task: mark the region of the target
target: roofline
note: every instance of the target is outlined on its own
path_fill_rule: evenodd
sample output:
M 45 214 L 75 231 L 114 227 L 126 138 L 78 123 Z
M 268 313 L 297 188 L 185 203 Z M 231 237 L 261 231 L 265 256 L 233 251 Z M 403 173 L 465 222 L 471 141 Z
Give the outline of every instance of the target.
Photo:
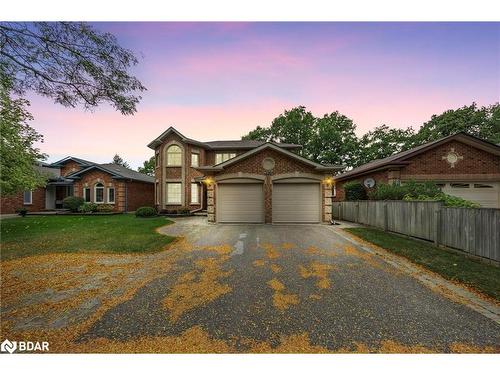
M 387 158 L 393 157 L 404 152 L 407 153 L 399 157 L 389 160 L 378 165 L 374 165 L 373 168 L 368 168 L 358 171 L 355 170 L 367 166 L 367 163 L 335 177 L 335 181 L 340 181 L 383 169 L 398 165 L 401 166 L 405 165 L 404 161 L 409 158 L 418 155 L 453 139 L 460 139 L 466 143 L 470 142 L 474 143 L 476 147 L 488 152 L 492 152 L 493 154 L 500 155 L 500 146 L 462 131 L 441 138 L 435 141 L 430 141 L 425 144 L 417 146 L 412 149 L 400 152 L 400 153 L 389 156 Z
M 61 163 L 66 161 L 67 160 L 72 160 L 74 161 L 78 164 L 84 166 L 89 166 L 95 164 L 92 162 L 83 160 L 84 159 L 77 158 L 72 156 L 68 156 L 58 161 L 48 164 L 48 166 L 53 167 L 62 166 L 62 164 Z M 84 163 L 81 163 L 82 160 Z
M 246 152 L 224 162 L 211 166 L 199 167 L 195 169 L 202 171 L 218 171 L 222 170 L 226 167 L 257 153 L 267 148 L 270 148 L 275 150 L 300 161 L 313 167 L 317 170 L 322 171 L 334 171 L 339 170 L 345 168 L 345 166 L 339 166 L 335 165 L 331 166 L 326 166 L 312 161 L 308 159 L 296 154 L 289 151 L 275 144 L 270 142 L 266 142 L 260 146 L 254 148 Z
M 190 144 L 196 145 L 203 148 L 213 150 L 233 150 L 238 149 L 243 150 L 247 149 L 250 150 L 261 146 L 240 146 L 236 147 L 232 146 L 212 146 L 207 143 L 218 141 L 210 141 L 206 143 L 201 141 L 194 140 L 186 137 L 172 126 L 171 126 L 166 130 L 159 136 L 152 141 L 146 146 L 149 148 L 155 150 L 157 146 L 162 144 L 164 138 L 169 132 L 173 132 L 180 137 L 183 142 Z M 293 149 L 298 149 L 303 147 L 300 145 L 290 144 L 278 147 Z M 265 142 L 268 143 L 272 143 L 277 144 L 273 142 Z
M 96 168 L 102 171 L 111 175 L 113 179 L 118 180 L 130 180 L 139 181 L 147 183 L 154 183 L 154 178 L 152 177 L 153 181 L 148 181 L 136 178 L 124 176 L 120 174 L 118 174 L 98 164 L 94 164 L 66 176 L 65 177 L 69 179 L 81 179 L 80 175 L 94 168 Z M 144 176 L 151 177 L 151 176 L 144 175 Z

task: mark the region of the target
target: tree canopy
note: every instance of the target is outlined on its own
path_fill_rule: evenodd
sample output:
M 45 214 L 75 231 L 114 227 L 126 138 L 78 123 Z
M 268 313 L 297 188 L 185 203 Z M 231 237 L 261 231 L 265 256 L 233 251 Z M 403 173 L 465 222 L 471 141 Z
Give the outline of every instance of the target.
M 155 158 L 153 155 L 151 158 L 143 162 L 143 166 L 142 167 L 138 167 L 138 172 L 151 176 L 154 176 L 155 172 Z
M 130 168 L 130 166 L 127 162 L 123 160 L 124 159 L 117 154 L 115 154 L 112 160 L 112 163 L 118 165 L 120 165 L 127 168 Z
M 402 128 L 391 128 L 384 124 L 379 126 L 359 137 L 355 134 L 356 126 L 352 119 L 336 111 L 321 117 L 316 117 L 302 106 L 286 110 L 272 121 L 270 126 L 259 126 L 241 138 L 301 144 L 303 148 L 298 153 L 314 161 L 326 164 L 337 164 L 352 168 L 374 160 L 383 158 L 428 142 L 462 131 L 494 143 L 500 144 L 500 107 L 499 103 L 480 108 L 474 103 L 468 106 L 446 111 L 439 115 L 434 115 L 416 131 L 412 127 Z
M 26 90 L 31 90 L 41 95 L 52 98 L 59 104 L 72 107 L 82 105 L 87 109 L 91 109 L 103 102 L 108 102 L 123 114 L 133 114 L 136 110 L 136 106 L 141 98 L 138 94 L 146 89 L 137 78 L 129 74 L 128 70 L 139 62 L 136 56 L 130 51 L 120 46 L 113 34 L 100 32 L 84 22 L 49 22 L 19 23 L 1 22 L 0 27 L 0 71 L 12 80 L 12 89 L 19 94 L 24 94 Z
M 31 115 L 27 110 L 29 103 L 27 100 L 20 98 L 14 99 L 11 95 L 11 86 L 7 77 L 0 75 L 0 191 L 2 195 L 9 195 L 24 190 L 31 190 L 37 187 L 45 185 L 45 176 L 41 175 L 35 168 L 36 163 L 46 158 L 46 155 L 42 153 L 34 144 L 42 140 L 42 136 L 29 125 L 29 121 L 33 119 Z

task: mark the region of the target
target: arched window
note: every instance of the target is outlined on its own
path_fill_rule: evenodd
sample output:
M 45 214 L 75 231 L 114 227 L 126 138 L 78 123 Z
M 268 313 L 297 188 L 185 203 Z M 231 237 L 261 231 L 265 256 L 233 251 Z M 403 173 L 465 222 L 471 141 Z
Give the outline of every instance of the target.
M 95 203 L 104 203 L 104 185 L 101 183 L 96 183 L 94 187 L 95 192 L 94 190 Z
M 167 166 L 181 166 L 182 164 L 182 150 L 179 146 L 175 145 L 173 145 L 167 148 Z

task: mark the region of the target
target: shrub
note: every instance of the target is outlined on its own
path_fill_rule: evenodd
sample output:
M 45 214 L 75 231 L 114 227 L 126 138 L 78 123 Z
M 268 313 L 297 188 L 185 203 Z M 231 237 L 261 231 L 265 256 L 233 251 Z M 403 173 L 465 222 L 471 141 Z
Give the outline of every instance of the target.
M 365 189 L 363 185 L 358 181 L 351 181 L 353 182 L 348 182 L 344 184 L 345 198 L 347 200 L 366 200 L 367 198 L 367 194 Z
M 180 214 L 189 214 L 190 212 L 190 208 L 188 207 L 179 207 L 181 208 L 177 209 L 177 213 Z
M 63 207 L 68 209 L 72 211 L 73 212 L 77 212 L 80 206 L 82 206 L 85 200 L 81 197 L 69 196 L 63 200 Z
M 381 183 L 376 186 L 376 188 L 369 193 L 370 199 L 375 200 L 401 200 L 408 194 L 407 191 L 406 186 L 402 185 L 393 185 Z
M 97 211 L 97 204 L 88 202 L 84 202 L 79 208 L 79 212 L 85 213 L 89 213 Z
M 407 195 L 414 197 L 423 196 L 433 197 L 437 196 L 441 194 L 441 190 L 433 181 L 417 182 L 412 180 L 407 182 L 403 185 Z
M 419 197 L 414 197 L 410 195 L 405 196 L 403 200 L 407 201 L 419 200 L 424 201 L 442 201 L 445 206 L 450 207 L 473 208 L 478 208 L 481 206 L 474 202 L 458 197 L 450 195 L 441 192 L 435 196 L 421 195 L 417 196 Z
M 114 206 L 109 204 L 98 204 L 97 207 L 96 211 L 99 212 L 113 212 L 114 210 Z
M 143 207 L 141 207 L 137 209 L 135 213 L 136 217 L 150 217 L 157 216 L 157 212 L 155 208 L 147 206 Z
M 22 207 L 18 209 L 17 208 L 16 213 L 18 213 L 20 216 L 25 217 L 27 215 L 28 211 L 26 208 Z

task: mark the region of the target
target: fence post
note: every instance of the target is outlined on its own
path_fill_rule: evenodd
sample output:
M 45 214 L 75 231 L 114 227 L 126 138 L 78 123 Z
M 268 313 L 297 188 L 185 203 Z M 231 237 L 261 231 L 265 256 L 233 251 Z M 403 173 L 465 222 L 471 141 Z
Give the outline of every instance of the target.
M 341 202 L 339 202 L 339 212 L 338 217 L 339 215 L 339 220 L 343 220 L 343 215 L 342 217 L 343 211 L 343 203 Z
M 359 206 L 359 202 L 357 202 L 356 205 L 356 223 L 359 223 L 359 217 L 360 215 L 359 210 L 360 212 Z
M 383 207 L 384 218 L 383 229 L 384 231 L 388 231 L 388 207 L 387 202 L 384 202 Z
M 441 223 L 441 207 L 439 206 L 437 210 L 434 211 L 434 218 L 435 224 L 434 231 L 434 244 L 435 246 L 439 246 L 440 241 Z

